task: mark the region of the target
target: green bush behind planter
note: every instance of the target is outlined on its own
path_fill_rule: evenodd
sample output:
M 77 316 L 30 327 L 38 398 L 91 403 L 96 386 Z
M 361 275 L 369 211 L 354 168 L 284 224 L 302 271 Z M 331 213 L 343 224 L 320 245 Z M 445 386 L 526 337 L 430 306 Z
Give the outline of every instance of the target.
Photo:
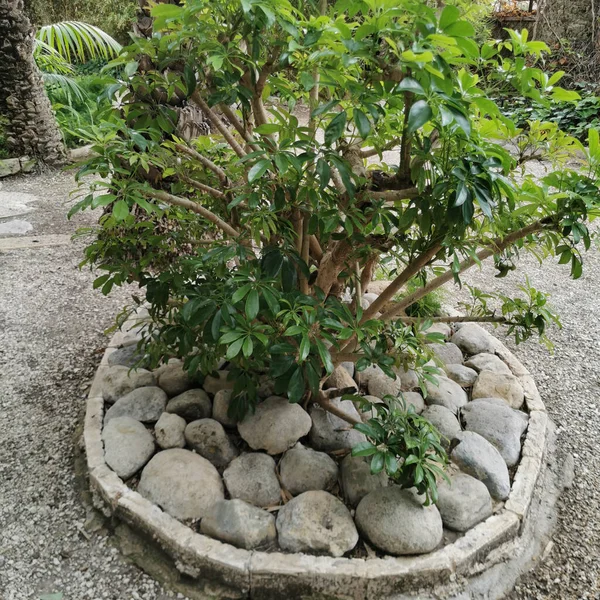
M 515 135 L 515 127 L 484 92 L 499 79 L 534 101 L 578 99 L 578 95 L 556 86 L 561 74 L 549 76 L 535 66 L 548 47 L 513 31 L 509 42 L 474 43 L 472 25 L 451 5 L 437 12 L 422 2 L 373 0 L 316 4 L 283 0 L 189 1 L 183 7 L 164 3 L 153 8 L 155 37 L 136 41 L 110 65 L 124 68 L 116 109 L 93 130 L 95 156 L 78 173 L 104 176 L 71 210 L 105 207 L 95 238 L 84 259 L 104 271 L 94 284 L 108 294 L 113 286 L 136 281 L 145 295 L 152 322 L 147 332 L 147 349 L 155 365 L 171 356 L 183 357 L 190 374 L 208 374 L 226 360 L 235 386 L 231 412 L 240 417 L 254 409 L 265 377 L 292 402 L 313 402 L 338 415 L 323 384 L 337 365 L 350 360 L 359 372 L 374 364 L 394 378 L 398 368 L 414 368 L 423 387 L 436 379 L 428 343 L 442 339 L 420 318 L 406 316 L 405 309 L 449 281 L 459 283 L 463 271 L 492 258 L 501 276 L 514 268 L 515 255 L 526 250 L 570 264 L 573 277 L 581 276 L 581 248 L 591 245 L 586 221 L 597 214 L 600 149 L 597 130 L 590 130 L 588 147 L 556 129 L 542 134 L 533 127 L 518 161 L 502 145 Z M 373 471 L 384 469 L 405 486 L 415 485 L 435 500 L 435 481 L 445 460 L 436 431 L 423 419 L 410 417 L 394 399 L 364 426 L 342 415 L 370 438 L 356 453 L 371 454 Z M 542 293 L 526 285 L 523 298 L 496 297 L 502 307 L 494 313 L 491 290 L 475 291 L 471 319 L 506 323 L 519 340 L 545 333 L 548 324 L 556 321 Z M 201 108 L 213 132 L 186 143 L 177 127 L 180 111 L 188 107 Z M 361 300 L 380 261 L 394 258 L 390 284 L 366 310 Z M 521 173 L 520 165 L 543 154 L 553 165 L 540 181 Z M 579 171 L 566 168 L 563 161 L 578 150 L 585 152 L 587 167 Z M 405 288 L 417 275 L 422 284 L 409 293 Z

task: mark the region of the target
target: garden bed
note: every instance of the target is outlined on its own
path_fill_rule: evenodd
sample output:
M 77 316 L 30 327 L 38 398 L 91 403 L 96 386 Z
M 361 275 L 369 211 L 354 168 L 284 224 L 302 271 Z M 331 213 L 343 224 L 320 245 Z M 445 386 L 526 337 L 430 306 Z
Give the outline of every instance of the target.
M 439 357 L 447 361 L 446 374 L 460 380 L 464 388 L 443 378 L 438 395 L 433 388 L 424 405 L 420 402 L 409 373 L 397 378 L 408 401 L 433 419 L 458 413 L 461 433 L 445 433 L 462 441 L 450 443 L 450 458 L 467 473 L 459 474 L 454 463 L 450 471 L 452 481 L 464 480 L 479 500 L 469 503 L 441 485 L 439 508 L 424 508 L 410 492 L 376 482 L 374 475 L 357 482 L 356 471 L 346 467 L 362 459 L 345 456 L 357 433 L 321 414 L 319 407 L 302 407 L 273 399 L 264 403 L 265 408 L 297 412 L 298 429 L 285 436 L 279 426 L 275 440 L 283 447 L 271 447 L 263 411 L 246 418 L 238 430 L 221 409 L 227 397 L 227 379 L 206 378 L 203 390 L 197 390 L 176 361 L 153 372 L 128 372 L 138 334 L 132 321 L 113 337 L 89 393 L 84 432 L 90 483 L 97 506 L 116 523 L 123 523 L 146 540 L 152 540 L 198 592 L 229 598 L 361 598 L 429 597 L 452 597 L 469 588 L 469 581 L 505 563 L 529 544 L 532 533 L 530 518 L 544 468 L 549 418 L 531 375 L 502 343 L 476 325 L 456 324 L 456 330 L 444 329 L 451 341 L 436 350 Z M 409 511 L 417 511 L 412 539 L 393 536 L 394 519 L 384 522 L 391 504 L 409 504 Z M 120 427 L 134 425 L 141 437 L 137 462 L 112 449 Z M 505 478 L 487 465 L 473 464 L 468 447 L 474 440 L 495 451 L 504 459 Z M 136 413 L 140 403 L 120 399 L 139 386 L 155 391 L 153 415 Z M 358 387 L 371 394 L 395 383 L 372 370 L 357 376 Z M 500 439 L 486 421 L 486 412 L 495 416 L 487 421 L 508 423 L 513 435 Z M 297 524 L 325 507 L 336 517 L 320 522 Z M 308 457 L 321 465 L 304 471 L 298 466 Z M 360 513 L 372 515 L 383 502 L 381 518 L 364 521 Z M 203 444 L 209 435 L 225 436 L 217 446 Z M 263 470 L 258 486 L 247 480 L 259 469 Z M 188 497 L 173 498 L 180 483 L 186 488 Z M 391 539 L 375 528 L 379 519 Z M 489 396 L 491 385 L 496 401 L 477 399 Z M 176 468 L 190 469 L 177 479 Z M 187 502 L 191 488 L 196 502 Z M 191 472 L 201 477 L 195 486 Z M 520 440 L 514 429 L 524 430 Z M 296 465 L 286 473 L 286 463 Z M 103 431 L 103 422 L 114 424 Z

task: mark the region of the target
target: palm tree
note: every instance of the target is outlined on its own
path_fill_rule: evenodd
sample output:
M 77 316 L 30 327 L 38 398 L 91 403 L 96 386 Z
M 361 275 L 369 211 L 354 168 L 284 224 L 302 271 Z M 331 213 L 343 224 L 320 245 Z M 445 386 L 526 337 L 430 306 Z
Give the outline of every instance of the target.
M 35 36 L 30 22 L 23 11 L 23 0 L 0 0 L 0 40 L 7 40 L 0 44 L 0 112 L 8 117 L 7 141 L 11 154 L 34 156 L 48 165 L 59 165 L 65 161 L 66 155 L 61 135 L 43 84 L 59 86 L 68 94 L 81 97 L 83 93 L 72 76 L 74 72 L 72 62 L 76 60 L 81 62 L 95 58 L 109 59 L 120 51 L 121 47 L 114 39 L 97 27 L 81 22 L 67 21 L 41 27 Z
M 52 111 L 51 105 L 45 91 L 42 76 L 36 64 L 33 53 L 34 47 L 34 32 L 30 22 L 24 12 L 23 0 L 0 0 L 0 90 L 0 112 L 8 118 L 6 138 L 10 153 L 19 156 L 26 155 L 35 157 L 49 165 L 59 165 L 66 161 L 66 153 L 61 134 Z

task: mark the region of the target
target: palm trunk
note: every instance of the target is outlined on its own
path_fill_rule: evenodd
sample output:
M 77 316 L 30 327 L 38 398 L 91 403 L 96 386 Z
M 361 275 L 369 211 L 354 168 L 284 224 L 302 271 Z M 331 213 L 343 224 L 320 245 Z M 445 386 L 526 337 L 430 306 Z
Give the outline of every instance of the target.
M 57 165 L 65 162 L 66 154 L 61 135 L 44 88 L 42 77 L 35 63 L 33 56 L 34 33 L 30 22 L 24 13 L 23 0 L 0 0 L 0 113 L 8 117 L 7 136 L 8 150 L 15 156 L 28 155 L 50 165 Z

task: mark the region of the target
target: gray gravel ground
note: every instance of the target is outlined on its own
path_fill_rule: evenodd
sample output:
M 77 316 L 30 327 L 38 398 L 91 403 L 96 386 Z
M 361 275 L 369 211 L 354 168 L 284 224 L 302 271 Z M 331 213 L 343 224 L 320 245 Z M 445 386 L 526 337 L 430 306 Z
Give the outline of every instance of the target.
M 76 269 L 84 243 L 79 241 L 67 246 L 0 251 L 0 600 L 39 600 L 44 594 L 63 593 L 62 600 L 104 599 L 121 600 L 137 599 L 162 600 L 176 596 L 127 563 L 103 536 L 85 531 L 87 515 L 74 476 L 74 432 L 82 412 L 86 383 L 92 375 L 107 339 L 103 332 L 128 297 L 124 290 L 107 299 L 91 289 L 92 273 Z M 599 409 L 600 326 L 597 282 L 600 277 L 600 255 L 595 249 L 587 255 L 583 279 L 571 282 L 567 269 L 551 263 L 542 270 L 533 259 L 523 258 L 523 266 L 533 285 L 552 293 L 552 303 L 562 316 L 563 330 L 551 332 L 557 349 L 553 355 L 535 342 L 529 342 L 516 349 L 520 359 L 535 375 L 543 397 L 558 429 L 559 459 L 572 452 L 575 460 L 575 484 L 561 497 L 559 523 L 545 561 L 520 580 L 510 600 L 549 599 L 573 600 L 600 598 L 600 528 L 598 507 L 600 498 Z M 90 213 L 68 224 L 64 219 L 65 201 L 74 183 L 68 174 L 49 174 L 3 181 L 0 192 L 20 191 L 39 195 L 36 211 L 24 217 L 35 226 L 30 235 L 71 232 L 92 220 Z M 498 290 L 513 291 L 522 281 L 523 274 L 514 273 L 496 282 Z M 469 283 L 482 283 L 490 271 L 469 273 Z

